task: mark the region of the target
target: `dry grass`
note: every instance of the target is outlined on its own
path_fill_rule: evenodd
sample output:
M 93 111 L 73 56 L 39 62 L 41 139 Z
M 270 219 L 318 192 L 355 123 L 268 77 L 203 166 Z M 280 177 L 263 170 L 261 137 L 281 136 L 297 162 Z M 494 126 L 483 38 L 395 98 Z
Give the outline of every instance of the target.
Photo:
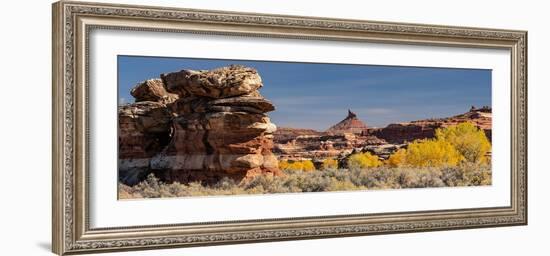
M 380 167 L 361 169 L 331 169 L 307 172 L 286 170 L 285 176 L 279 177 L 259 176 L 250 180 L 244 181 L 239 184 L 230 179 L 224 179 L 211 186 L 204 186 L 199 183 L 182 184 L 176 183 L 169 184 L 161 182 L 155 177 L 151 175 L 144 181 L 132 187 L 119 183 L 119 199 L 177 197 L 223 195 L 286 193 L 337 191 L 416 188 L 491 185 L 491 168 L 487 165 L 464 164 L 459 166 L 449 167 L 426 167 L 422 168 L 408 167 Z

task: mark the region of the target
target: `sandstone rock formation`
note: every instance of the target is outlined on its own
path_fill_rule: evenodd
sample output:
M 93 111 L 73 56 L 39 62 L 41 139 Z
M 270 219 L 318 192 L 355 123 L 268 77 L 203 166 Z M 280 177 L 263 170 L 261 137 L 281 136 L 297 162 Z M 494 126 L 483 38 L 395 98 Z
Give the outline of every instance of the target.
M 127 184 L 134 184 L 150 171 L 166 182 L 192 182 L 213 183 L 224 177 L 228 177 L 239 180 L 261 174 L 280 175 L 277 158 L 272 153 L 273 137 L 276 127 L 265 113 L 274 110 L 274 106 L 257 91 L 263 85 L 260 77 L 256 70 L 241 66 L 230 66 L 207 71 L 184 70 L 160 75 L 161 79 L 149 80 L 136 86 L 132 91 L 137 103 L 119 107 L 120 132 L 119 137 L 119 179 Z

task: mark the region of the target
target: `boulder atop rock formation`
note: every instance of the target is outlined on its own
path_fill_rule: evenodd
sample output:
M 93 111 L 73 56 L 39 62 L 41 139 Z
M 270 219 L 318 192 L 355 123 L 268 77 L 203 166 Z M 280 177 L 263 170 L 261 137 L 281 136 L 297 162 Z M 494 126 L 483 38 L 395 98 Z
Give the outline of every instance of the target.
M 177 94 L 181 97 L 192 96 L 206 97 L 215 99 L 233 97 L 248 94 L 254 92 L 263 86 L 261 78 L 256 69 L 238 65 L 231 65 L 231 66 L 214 69 L 209 71 L 205 70 L 198 71 L 192 70 L 182 70 L 178 72 L 174 72 L 160 75 L 162 80 L 166 86 L 167 90 Z
M 166 104 L 171 103 L 178 99 L 178 94 L 168 93 L 166 90 L 162 80 L 158 79 L 151 79 L 140 83 L 133 88 L 130 93 L 134 97 L 136 102 L 143 102 L 145 101 L 158 102 Z
M 356 134 L 360 134 L 367 131 L 368 128 L 367 125 L 358 118 L 357 115 L 350 110 L 348 110 L 348 114 L 347 117 L 335 125 L 329 128 L 326 132 L 334 134 L 352 133 Z

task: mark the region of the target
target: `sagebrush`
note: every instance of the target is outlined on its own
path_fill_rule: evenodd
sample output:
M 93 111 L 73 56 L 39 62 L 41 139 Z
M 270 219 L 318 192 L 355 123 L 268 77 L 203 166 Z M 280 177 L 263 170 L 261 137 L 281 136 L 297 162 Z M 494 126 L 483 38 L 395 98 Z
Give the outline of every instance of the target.
M 151 175 L 144 181 L 132 187 L 119 183 L 119 199 L 200 196 L 223 195 L 250 194 L 290 193 L 301 192 L 315 192 L 386 189 L 467 186 L 491 185 L 491 169 L 489 165 L 477 164 L 465 164 L 458 166 L 432 167 L 417 168 L 413 167 L 402 167 L 396 168 L 385 166 L 364 169 L 360 168 L 342 169 L 330 169 L 315 171 L 300 171 L 286 170 L 285 175 L 280 177 L 266 176 L 258 176 L 238 183 L 231 179 L 225 178 L 213 185 L 205 186 L 198 182 L 186 184 L 173 183 L 169 184 L 159 181 L 155 176 Z

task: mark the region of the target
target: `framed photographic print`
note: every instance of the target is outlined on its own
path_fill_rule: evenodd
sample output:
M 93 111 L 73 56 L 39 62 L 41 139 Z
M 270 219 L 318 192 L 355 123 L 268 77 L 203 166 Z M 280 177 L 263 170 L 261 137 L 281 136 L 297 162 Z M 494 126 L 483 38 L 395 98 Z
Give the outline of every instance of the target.
M 53 252 L 60 254 L 210 245 L 504 226 L 527 224 L 527 32 L 507 30 L 244 13 L 61 1 L 53 6 Z

